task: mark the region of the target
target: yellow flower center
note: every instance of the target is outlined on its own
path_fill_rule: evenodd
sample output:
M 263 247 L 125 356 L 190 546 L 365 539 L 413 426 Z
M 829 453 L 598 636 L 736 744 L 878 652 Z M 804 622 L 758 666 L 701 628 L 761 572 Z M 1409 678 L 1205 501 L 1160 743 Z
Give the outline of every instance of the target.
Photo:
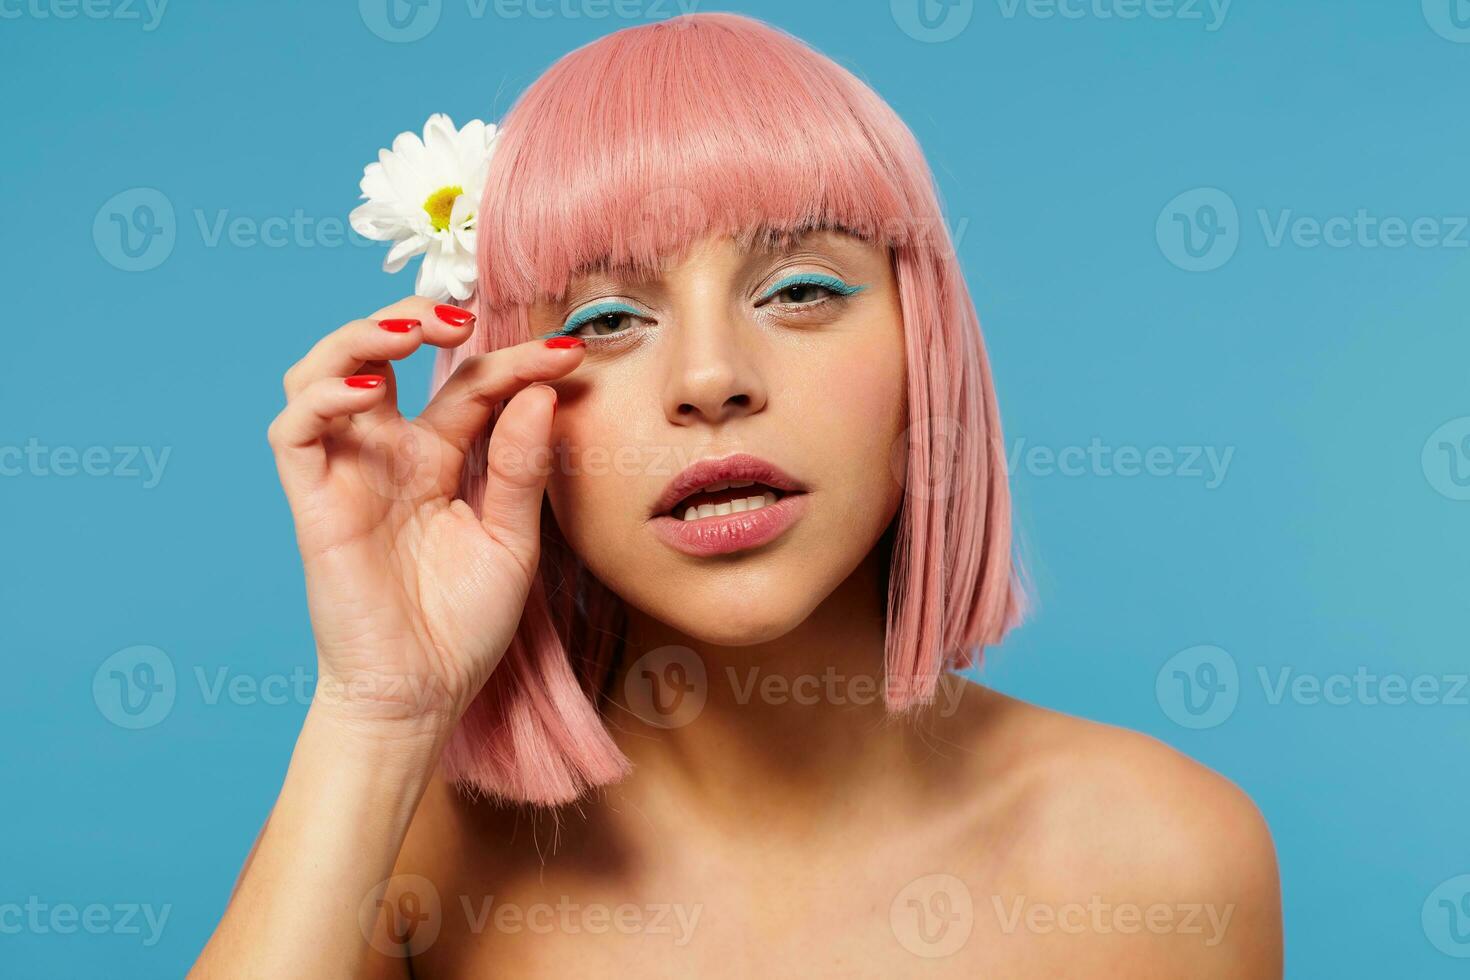
M 432 193 L 426 200 L 423 206 L 430 218 L 434 230 L 442 231 L 448 228 L 455 200 L 464 192 L 461 186 L 448 186 L 439 189 Z

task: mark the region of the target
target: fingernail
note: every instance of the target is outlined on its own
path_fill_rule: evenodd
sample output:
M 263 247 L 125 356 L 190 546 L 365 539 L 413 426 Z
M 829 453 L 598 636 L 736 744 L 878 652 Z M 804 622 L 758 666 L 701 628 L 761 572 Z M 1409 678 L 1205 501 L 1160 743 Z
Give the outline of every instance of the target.
M 469 311 L 452 305 L 441 304 L 434 307 L 434 311 L 439 320 L 454 326 L 463 326 L 474 322 L 476 316 Z
M 584 347 L 585 343 L 582 339 L 571 335 L 564 335 L 551 338 L 545 341 L 545 346 L 549 348 L 558 349 L 564 349 Z
M 345 378 L 345 383 L 350 387 L 368 389 L 375 388 L 382 384 L 386 377 L 379 375 L 356 375 Z
M 391 332 L 400 333 L 405 333 L 410 331 L 415 327 L 420 326 L 420 321 L 416 319 L 410 319 L 406 318 L 400 319 L 394 319 L 378 320 L 378 325 L 383 329 Z

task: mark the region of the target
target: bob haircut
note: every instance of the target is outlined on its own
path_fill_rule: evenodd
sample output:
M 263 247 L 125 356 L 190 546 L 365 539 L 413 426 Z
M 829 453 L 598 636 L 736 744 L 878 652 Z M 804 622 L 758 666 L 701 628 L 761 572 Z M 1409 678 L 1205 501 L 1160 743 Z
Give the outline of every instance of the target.
M 697 13 L 613 32 L 562 57 L 525 91 L 504 119 L 478 214 L 477 334 L 463 346 L 437 354 L 435 391 L 466 357 L 528 340 L 530 304 L 563 295 L 575 275 L 600 268 L 646 276 L 708 234 L 725 235 L 747 246 L 758 237 L 832 227 L 890 247 L 905 332 L 908 428 L 896 451 L 894 471 L 904 473 L 904 501 L 885 539 L 891 547 L 886 610 L 885 704 L 894 714 L 932 701 L 941 671 L 973 665 L 1022 615 L 1021 591 L 1012 561 L 1010 506 L 999 418 L 977 316 L 940 211 L 931 172 L 913 135 L 887 104 L 853 74 L 788 34 L 754 19 L 728 13 Z M 502 660 L 445 747 L 445 770 L 463 789 L 509 801 L 556 806 L 625 775 L 630 766 L 603 724 L 599 706 L 609 697 L 625 624 L 622 602 L 580 565 L 543 505 L 543 553 L 518 629 Z M 485 476 L 470 465 L 460 492 L 478 510 Z M 468 457 L 484 461 L 487 433 Z

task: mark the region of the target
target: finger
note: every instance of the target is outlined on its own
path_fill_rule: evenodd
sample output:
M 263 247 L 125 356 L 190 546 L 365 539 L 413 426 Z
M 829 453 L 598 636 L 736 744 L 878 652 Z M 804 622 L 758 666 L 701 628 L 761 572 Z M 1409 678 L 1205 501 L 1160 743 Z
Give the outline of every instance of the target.
M 481 519 L 488 533 L 516 556 L 528 575 L 534 572 L 539 552 L 539 522 L 542 500 L 551 464 L 550 436 L 556 401 L 556 391 L 545 384 L 534 384 L 515 395 L 498 418 L 489 443 L 486 486 L 482 500 Z
M 283 383 L 288 399 L 320 378 L 349 376 L 361 372 L 367 362 L 397 360 L 407 357 L 425 343 L 440 347 L 456 347 L 473 335 L 473 314 L 466 310 L 418 297 L 411 297 L 376 312 L 371 317 L 352 321 L 321 338 L 306 355 L 287 372 Z
M 319 447 L 323 437 L 342 421 L 372 408 L 381 402 L 387 392 L 386 379 L 383 375 L 357 375 L 344 378 L 318 379 L 292 399 L 271 425 L 268 435 L 271 445 L 279 452 Z
M 352 414 L 351 419 L 354 424 L 376 426 L 392 418 L 399 417 L 398 402 L 398 384 L 392 362 L 384 360 L 364 361 L 352 376 L 378 376 L 383 378 L 383 396 L 367 409 Z
M 536 340 L 467 358 L 442 386 L 419 418 L 438 431 L 443 438 L 455 445 L 464 446 L 484 430 L 496 405 L 514 395 L 528 384 L 554 380 L 571 372 L 582 362 L 587 348 L 579 342 L 573 346 L 548 347 L 544 341 Z

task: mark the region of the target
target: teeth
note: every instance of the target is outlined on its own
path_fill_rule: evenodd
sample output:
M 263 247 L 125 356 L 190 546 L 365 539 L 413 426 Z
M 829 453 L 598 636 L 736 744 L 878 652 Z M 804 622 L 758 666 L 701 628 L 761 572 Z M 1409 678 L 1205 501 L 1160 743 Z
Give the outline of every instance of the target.
M 769 491 L 762 494 L 736 499 L 727 503 L 715 504 L 704 504 L 688 507 L 681 518 L 686 522 L 713 516 L 725 516 L 735 513 L 753 511 L 776 503 L 776 496 Z
M 700 487 L 698 492 L 715 492 L 726 489 L 733 488 L 741 488 L 754 485 L 755 481 L 746 480 L 744 481 L 724 481 L 712 483 Z

